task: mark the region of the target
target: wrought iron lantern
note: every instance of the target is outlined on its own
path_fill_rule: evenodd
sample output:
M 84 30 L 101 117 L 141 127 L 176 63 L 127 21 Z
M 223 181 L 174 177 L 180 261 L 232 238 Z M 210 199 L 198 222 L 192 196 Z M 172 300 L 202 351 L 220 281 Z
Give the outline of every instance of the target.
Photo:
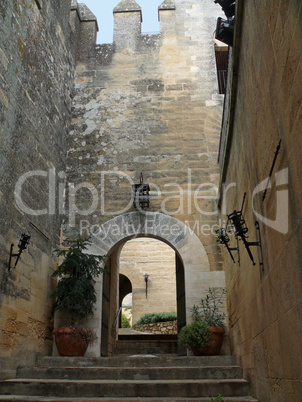
M 219 17 L 217 20 L 215 39 L 216 39 L 230 46 L 233 46 L 234 26 L 235 22 L 235 18 L 236 0 L 214 0 L 214 3 L 218 3 L 221 7 L 227 18 L 228 19 L 224 19 Z
M 234 257 L 233 256 L 232 251 L 237 251 L 238 253 L 238 262 L 240 262 L 239 250 L 238 243 L 238 239 L 237 242 L 237 247 L 235 248 L 230 248 L 229 245 L 230 239 L 225 228 L 220 228 L 216 231 L 218 239 L 217 242 L 219 242 L 221 244 L 225 245 L 230 255 L 233 262 L 235 263 Z
M 230 18 L 234 16 L 235 15 L 235 11 L 236 1 L 234 0 L 214 0 L 214 3 L 219 4 L 224 12 L 227 18 Z
M 262 250 L 261 237 L 259 224 L 256 220 L 255 225 L 257 232 L 257 241 L 253 242 L 248 241 L 247 233 L 249 229 L 248 228 L 242 213 L 246 197 L 246 192 L 244 196 L 241 209 L 240 211 L 234 210 L 233 213 L 229 214 L 227 223 L 225 228 L 228 228 L 230 222 L 235 237 L 237 241 L 237 247 L 233 248 L 229 247 L 230 239 L 226 229 L 220 228 L 216 231 L 219 243 L 225 245 L 234 263 L 235 263 L 232 253 L 232 251 L 238 251 L 238 262 L 240 266 L 239 240 L 243 241 L 244 245 L 253 264 L 256 265 L 250 247 L 254 246 L 258 246 L 260 249 L 260 260 L 259 264 L 263 267 L 263 257 Z
M 148 288 L 148 281 L 149 275 L 148 274 L 144 274 L 144 280 L 146 284 L 146 298 L 147 300 Z
M 17 264 L 22 253 L 27 247 L 31 236 L 26 234 L 22 234 L 18 244 L 19 252 L 15 254 L 13 254 L 13 250 L 14 244 L 11 244 L 9 261 L 8 268 L 9 272 L 11 268 L 11 258 L 13 257 L 17 257 L 15 263 L 14 268 L 16 268 Z
M 241 210 L 239 211 L 234 210 L 234 212 L 227 216 L 230 221 L 231 221 L 234 232 L 235 237 L 242 240 L 248 253 L 253 265 L 256 265 L 250 247 L 255 246 L 260 247 L 261 253 L 261 258 L 260 265 L 263 265 L 262 250 L 260 230 L 259 224 L 256 220 L 255 224 L 257 232 L 258 237 L 258 241 L 254 242 L 247 241 L 248 236 L 246 236 L 248 229 L 244 218 L 242 213 L 244 204 L 246 198 L 246 194 L 245 192 L 242 204 Z
M 143 182 L 143 175 L 141 172 L 140 177 L 140 182 L 141 183 L 132 185 L 132 192 L 133 204 L 134 208 L 140 210 L 140 209 L 149 208 L 150 202 L 150 195 L 149 197 L 150 188 L 148 184 L 144 183 Z
M 234 210 L 234 211 L 232 214 L 228 215 L 228 219 L 231 220 L 234 229 L 234 233 L 236 237 L 240 236 L 241 237 L 245 235 L 248 231 L 248 229 L 246 225 L 246 223 L 242 215 L 242 211 L 238 211 Z
M 219 17 L 217 20 L 215 39 L 216 39 L 230 46 L 233 46 L 234 25 L 234 17 L 226 19 Z

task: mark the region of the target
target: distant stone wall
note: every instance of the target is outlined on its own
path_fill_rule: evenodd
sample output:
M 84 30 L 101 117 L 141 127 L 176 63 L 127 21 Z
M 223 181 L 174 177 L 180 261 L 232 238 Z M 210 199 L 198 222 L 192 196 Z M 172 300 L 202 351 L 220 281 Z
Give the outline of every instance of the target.
M 175 251 L 166 244 L 155 239 L 149 238 L 140 238 L 127 242 L 124 246 L 120 255 L 120 273 L 125 275 L 131 281 L 132 287 L 132 319 L 134 324 L 142 316 L 147 313 L 171 312 L 176 311 L 176 283 L 175 260 Z M 146 284 L 144 278 L 144 274 L 148 274 L 148 289 L 146 298 Z
M 157 334 L 161 334 L 165 335 L 169 334 L 177 334 L 177 321 L 171 321 L 167 322 L 163 322 L 140 325 L 136 325 L 138 324 L 133 325 L 133 329 L 142 332 L 147 332 Z

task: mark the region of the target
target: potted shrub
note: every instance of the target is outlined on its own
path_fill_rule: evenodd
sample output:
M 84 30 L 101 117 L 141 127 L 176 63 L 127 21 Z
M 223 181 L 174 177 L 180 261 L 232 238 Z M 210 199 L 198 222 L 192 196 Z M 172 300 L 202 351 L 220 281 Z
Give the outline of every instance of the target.
M 209 345 L 203 350 L 203 355 L 219 355 L 222 346 L 224 335 L 224 330 L 226 314 L 222 311 L 223 303 L 223 299 L 226 293 L 225 289 L 213 288 L 209 288 L 208 293 L 205 298 L 201 298 L 199 305 L 193 305 L 191 310 L 192 316 L 193 321 L 197 321 L 202 322 L 209 326 L 211 334 L 211 341 Z
M 54 331 L 55 339 L 59 354 L 65 356 L 84 356 L 88 346 L 93 344 L 96 339 L 96 335 L 94 331 L 79 325 L 80 320 L 86 319 L 94 314 L 93 308 L 96 301 L 96 292 L 94 288 L 95 278 L 104 272 L 103 264 L 105 259 L 103 256 L 91 255 L 84 252 L 88 245 L 92 243 L 88 240 L 80 237 L 74 240 L 66 240 L 67 248 L 58 251 L 58 256 L 64 259 L 51 276 L 59 279 L 55 290 L 49 295 L 55 299 L 51 311 L 53 315 L 56 311 L 61 311 L 67 313 L 70 318 L 70 326 L 60 327 Z
M 178 343 L 180 347 L 184 347 L 193 351 L 194 355 L 219 355 L 223 341 L 224 333 L 224 325 L 226 314 L 221 309 L 223 305 L 223 298 L 226 293 L 224 289 L 209 288 L 208 293 L 204 299 L 201 299 L 199 305 L 194 305 L 191 309 L 193 323 L 182 328 L 178 336 Z
M 203 350 L 210 345 L 211 341 L 211 333 L 209 327 L 206 323 L 199 321 L 193 321 L 192 323 L 183 327 L 180 332 L 178 336 L 178 345 L 182 348 L 191 349 L 195 355 L 202 355 Z

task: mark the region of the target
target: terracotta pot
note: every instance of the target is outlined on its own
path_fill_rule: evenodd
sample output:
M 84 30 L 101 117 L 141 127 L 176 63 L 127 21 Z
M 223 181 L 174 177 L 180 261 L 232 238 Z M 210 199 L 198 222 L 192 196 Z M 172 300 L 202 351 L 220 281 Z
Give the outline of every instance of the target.
M 70 327 L 59 327 L 55 332 L 55 340 L 58 351 L 60 356 L 84 356 L 85 353 L 88 347 L 88 345 L 83 342 L 79 334 L 74 334 Z
M 197 347 L 191 347 L 192 351 L 195 356 L 214 355 L 219 355 L 222 346 L 224 335 L 224 329 L 221 327 L 209 327 L 211 334 L 211 343 L 210 345 L 206 347 L 201 349 Z

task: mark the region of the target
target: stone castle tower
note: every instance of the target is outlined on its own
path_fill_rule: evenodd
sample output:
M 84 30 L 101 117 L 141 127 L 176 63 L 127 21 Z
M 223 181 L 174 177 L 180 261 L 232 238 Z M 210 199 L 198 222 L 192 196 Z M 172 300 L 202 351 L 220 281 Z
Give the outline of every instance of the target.
M 129 239 L 139 236 L 154 237 L 167 243 L 175 250 L 177 263 L 177 298 L 178 322 L 183 324 L 190 319 L 190 310 L 209 286 L 224 287 L 224 278 L 215 233 L 218 221 L 216 205 L 219 178 L 217 155 L 219 143 L 223 95 L 219 95 L 218 90 L 213 33 L 218 10 L 214 4 L 199 4 L 194 1 L 166 0 L 159 6 L 160 34 L 141 34 L 142 13 L 138 4 L 131 0 L 123 0 L 114 8 L 114 44 L 98 45 L 91 41 L 95 36 L 97 25 L 93 18 L 87 24 L 84 41 L 80 43 L 79 60 L 76 67 L 73 106 L 67 163 L 67 207 L 71 205 L 64 227 L 64 236 L 70 236 L 75 233 L 94 234 L 94 253 L 111 254 L 110 305 L 109 327 L 114 320 L 117 309 L 116 301 L 117 294 L 118 256 L 123 245 Z M 133 207 L 131 197 L 131 184 L 139 182 L 141 171 L 151 190 L 150 208 L 137 212 Z M 96 315 L 93 320 L 96 330 L 101 330 Z M 100 284 L 99 299 L 101 304 L 102 284 Z

